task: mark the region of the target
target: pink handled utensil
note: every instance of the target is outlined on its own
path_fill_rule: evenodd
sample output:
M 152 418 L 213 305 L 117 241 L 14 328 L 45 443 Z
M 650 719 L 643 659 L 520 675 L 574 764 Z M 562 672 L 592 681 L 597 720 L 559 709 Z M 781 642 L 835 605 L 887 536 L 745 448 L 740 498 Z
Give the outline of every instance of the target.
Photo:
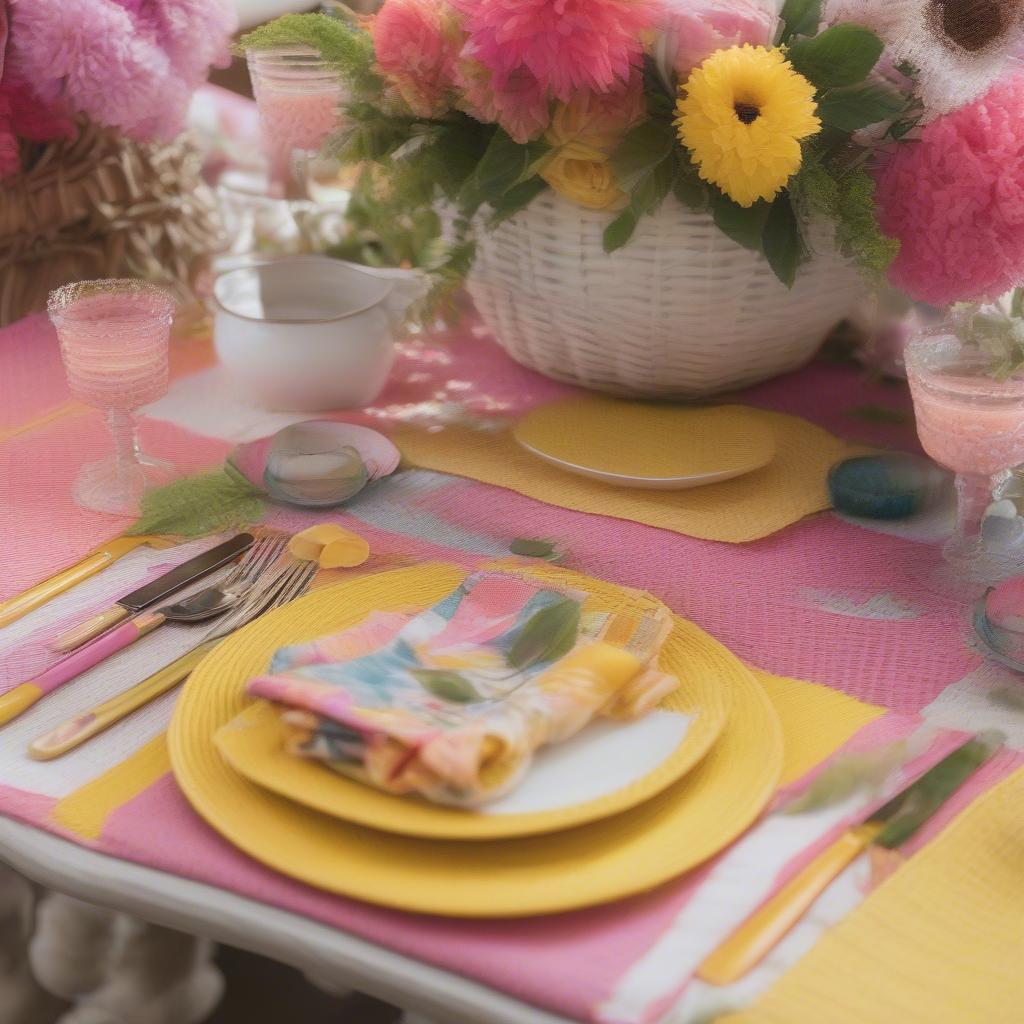
M 158 612 L 149 612 L 132 619 L 109 631 L 60 660 L 33 680 L 21 684 L 0 697 L 0 726 L 5 724 L 25 711 L 45 696 L 144 636 L 165 621 L 165 616 Z
M 138 615 L 101 635 L 54 664 L 39 676 L 16 687 L 0 698 L 0 727 L 21 714 L 45 696 L 167 622 L 196 623 L 209 620 L 233 608 L 277 561 L 284 551 L 288 537 L 276 532 L 267 532 L 249 548 L 244 557 L 224 579 L 178 602 Z

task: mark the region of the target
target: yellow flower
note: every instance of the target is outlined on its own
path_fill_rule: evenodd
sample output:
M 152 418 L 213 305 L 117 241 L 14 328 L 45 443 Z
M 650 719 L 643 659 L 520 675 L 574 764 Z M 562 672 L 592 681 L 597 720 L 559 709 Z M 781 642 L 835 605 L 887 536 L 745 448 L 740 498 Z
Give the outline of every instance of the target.
M 816 115 L 815 88 L 808 80 L 794 70 L 782 50 L 746 45 L 716 52 L 694 71 L 685 85 L 680 88 L 677 125 L 680 140 L 691 152 L 703 179 L 716 185 L 742 207 L 750 207 L 759 199 L 772 200 L 800 168 L 802 160 L 800 141 L 819 133 L 822 124 Z
M 554 149 L 551 160 L 540 173 L 556 192 L 584 206 L 595 209 L 608 209 L 625 204 L 627 198 L 619 187 L 610 164 L 610 158 L 631 126 L 644 115 L 643 96 L 638 77 L 623 90 L 607 94 L 578 93 L 570 102 L 557 105 L 545 138 Z
M 557 193 L 586 207 L 594 209 L 611 209 L 624 204 L 627 198 L 618 185 L 608 157 L 598 151 L 577 143 L 570 143 L 560 149 L 540 174 Z

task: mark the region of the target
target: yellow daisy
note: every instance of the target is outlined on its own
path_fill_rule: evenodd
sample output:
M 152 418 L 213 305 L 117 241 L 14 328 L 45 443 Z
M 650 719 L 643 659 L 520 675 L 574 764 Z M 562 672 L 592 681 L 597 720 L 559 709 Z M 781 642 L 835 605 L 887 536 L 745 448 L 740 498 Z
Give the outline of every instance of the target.
M 685 86 L 681 86 L 676 125 L 681 141 L 691 152 L 703 179 L 716 185 L 742 207 L 751 207 L 758 199 L 772 200 L 800 167 L 802 158 L 800 141 L 819 133 L 822 124 L 816 115 L 815 86 L 793 69 L 782 50 L 746 45 L 716 52 L 691 74 Z

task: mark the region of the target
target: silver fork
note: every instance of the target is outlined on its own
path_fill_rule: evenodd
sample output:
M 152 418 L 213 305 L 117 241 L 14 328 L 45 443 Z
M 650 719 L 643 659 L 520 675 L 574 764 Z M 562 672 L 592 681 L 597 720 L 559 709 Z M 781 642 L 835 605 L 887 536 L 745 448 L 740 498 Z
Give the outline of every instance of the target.
M 222 580 L 159 610 L 168 620 L 185 623 L 199 622 L 213 617 L 233 607 L 264 572 L 278 560 L 284 552 L 288 539 L 286 535 L 275 531 L 259 537 L 233 569 Z
M 262 615 L 299 597 L 308 589 L 317 570 L 317 563 L 298 563 L 289 559 L 265 569 L 237 606 L 204 635 L 203 639 L 174 661 L 139 683 L 108 701 L 63 723 L 29 745 L 29 755 L 35 760 L 50 760 L 72 750 L 183 681 L 207 654 L 225 637 Z

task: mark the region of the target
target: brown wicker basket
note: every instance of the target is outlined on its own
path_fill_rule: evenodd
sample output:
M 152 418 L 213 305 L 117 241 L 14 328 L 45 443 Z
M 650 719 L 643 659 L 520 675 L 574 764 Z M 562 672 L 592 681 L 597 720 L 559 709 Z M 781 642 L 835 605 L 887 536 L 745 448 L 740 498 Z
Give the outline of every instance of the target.
M 164 144 L 142 144 L 129 141 L 115 132 L 84 123 L 77 137 L 36 146 L 28 153 L 27 170 L 5 181 L 0 199 L 0 327 L 44 306 L 49 290 L 73 280 L 119 276 L 139 277 L 170 286 L 184 300 L 193 298 L 192 286 L 222 239 L 213 194 L 201 177 L 201 156 L 186 137 Z

